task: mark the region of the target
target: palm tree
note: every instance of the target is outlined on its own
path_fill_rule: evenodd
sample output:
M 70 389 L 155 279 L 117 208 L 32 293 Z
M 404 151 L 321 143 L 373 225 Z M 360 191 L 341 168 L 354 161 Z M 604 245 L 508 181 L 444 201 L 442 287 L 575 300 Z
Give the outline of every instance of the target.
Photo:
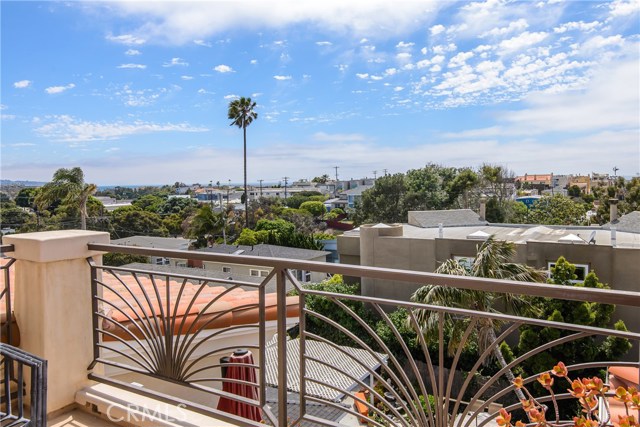
M 195 238 L 205 238 L 208 244 L 213 243 L 215 236 L 222 231 L 224 238 L 224 242 L 226 245 L 226 216 L 224 211 L 218 213 L 214 212 L 209 205 L 203 205 L 193 218 L 189 227 L 188 236 Z
M 439 266 L 435 273 L 532 282 L 543 282 L 546 277 L 544 272 L 525 265 L 511 262 L 515 252 L 515 245 L 511 242 L 496 240 L 494 236 L 490 236 L 478 249 L 476 258 L 468 269 L 456 260 L 448 260 Z M 501 294 L 443 286 L 427 285 L 417 290 L 412 297 L 413 302 L 466 309 L 497 314 L 496 306 L 503 307 L 506 311 L 516 314 L 522 314 L 530 305 L 525 299 L 511 294 Z M 496 332 L 501 325 L 494 320 L 484 317 L 476 323 L 476 333 L 481 354 L 486 348 L 492 348 L 492 354 L 503 369 L 507 363 L 500 349 Z M 416 317 L 426 337 L 438 335 L 438 313 L 426 310 L 417 310 Z M 447 324 L 453 331 L 448 350 L 452 354 L 460 343 L 457 339 L 462 335 L 456 331 L 463 331 L 467 320 L 448 316 Z M 509 368 L 505 374 L 511 384 L 516 377 Z M 524 400 L 525 396 L 519 388 L 514 390 L 520 400 Z
M 247 158 L 246 129 L 258 116 L 254 109 L 256 107 L 256 103 L 249 98 L 241 97 L 241 98 L 231 101 L 228 110 L 228 119 L 232 120 L 231 126 L 235 125 L 243 129 L 244 153 L 244 193 L 245 215 L 245 226 L 249 227 L 248 201 L 247 182 Z
M 85 183 L 84 178 L 84 173 L 80 167 L 75 167 L 71 169 L 61 168 L 54 173 L 52 181 L 44 185 L 36 197 L 35 202 L 39 209 L 45 209 L 58 200 L 62 204 L 72 205 L 80 210 L 81 229 L 86 231 L 87 207 L 88 198 L 97 190 L 96 184 Z

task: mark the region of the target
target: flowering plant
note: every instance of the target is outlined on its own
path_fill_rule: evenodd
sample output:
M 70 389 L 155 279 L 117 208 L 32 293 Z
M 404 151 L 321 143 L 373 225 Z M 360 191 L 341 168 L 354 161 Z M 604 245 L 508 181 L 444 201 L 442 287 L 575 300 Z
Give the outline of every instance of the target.
M 570 379 L 565 363 L 559 362 L 553 369 L 538 376 L 537 380 L 543 388 L 549 391 L 555 412 L 555 421 L 547 420 L 547 406 L 543 405 L 534 397 L 524 385 L 522 377 L 517 377 L 513 382 L 516 388 L 521 389 L 525 392 L 528 398 L 521 401 L 522 407 L 529 419 L 531 425 L 538 427 L 565 427 L 569 426 L 582 427 L 602 427 L 606 425 L 611 425 L 607 397 L 609 386 L 597 377 L 577 379 Z M 624 404 L 626 415 L 619 415 L 617 423 L 620 427 L 640 427 L 636 413 L 640 410 L 640 394 L 635 387 L 626 388 L 621 386 L 615 390 L 614 399 Z M 560 421 L 559 411 L 555 395 L 552 387 L 556 378 L 565 378 L 570 387 L 567 391 L 578 400 L 582 408 L 581 416 L 575 416 L 572 421 Z M 499 427 L 512 427 L 511 414 L 502 408 L 496 420 Z M 598 407 L 601 400 L 604 404 L 605 412 L 603 420 Z M 515 427 L 523 427 L 528 425 L 521 421 L 516 421 Z

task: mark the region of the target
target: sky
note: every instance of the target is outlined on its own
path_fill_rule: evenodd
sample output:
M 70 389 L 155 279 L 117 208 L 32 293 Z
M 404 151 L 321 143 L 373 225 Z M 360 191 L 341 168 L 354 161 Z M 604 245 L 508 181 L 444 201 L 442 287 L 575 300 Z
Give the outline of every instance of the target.
M 516 173 L 586 174 L 596 172 L 632 176 L 640 175 L 640 0 L 586 1 L 533 0 L 529 1 L 490 0 L 477 2 L 360 0 L 236 1 L 45 2 L 0 1 L 1 26 L 1 179 L 49 181 L 57 168 L 81 166 L 88 182 L 104 185 L 243 182 L 243 132 L 227 120 L 228 103 L 241 95 L 257 102 L 258 119 L 247 128 L 248 174 L 249 182 L 308 179 L 325 174 L 343 179 L 379 176 L 434 164 L 476 168 L 485 163 L 503 166 Z

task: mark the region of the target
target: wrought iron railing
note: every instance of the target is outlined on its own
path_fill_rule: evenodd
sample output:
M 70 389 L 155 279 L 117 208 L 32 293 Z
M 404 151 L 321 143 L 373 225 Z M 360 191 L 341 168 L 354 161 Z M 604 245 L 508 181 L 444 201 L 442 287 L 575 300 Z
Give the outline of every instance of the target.
M 45 427 L 47 410 L 47 361 L 7 344 L 0 344 L 0 351 L 2 371 L 2 383 L 0 387 L 0 422 L 2 426 Z M 25 399 L 28 394 L 29 400 Z
M 12 279 L 11 269 L 16 260 L 5 255 L 14 251 L 13 245 L 0 245 L 0 252 L 2 256 L 0 260 L 0 303 L 2 307 L 0 315 L 0 383 L 0 424 L 4 426 L 21 426 L 42 427 L 46 426 L 46 373 L 47 362 L 16 347 L 19 343 L 19 334 L 13 314 Z
M 640 368 L 639 332 L 586 326 L 511 315 L 328 292 L 302 285 L 291 270 L 302 270 L 392 281 L 396 286 L 426 284 L 524 296 L 621 305 L 640 309 L 640 293 L 634 292 L 560 286 L 336 264 L 185 251 L 168 251 L 103 244 L 88 244 L 91 250 L 206 261 L 215 263 L 258 266 L 271 270 L 260 284 L 192 275 L 100 266 L 91 261 L 94 322 L 94 362 L 120 370 L 164 380 L 216 398 L 228 399 L 260 409 L 265 423 L 279 426 L 298 425 L 340 425 L 360 419 L 376 426 L 482 427 L 494 420 L 500 407 L 516 411 L 520 405 L 507 375 L 514 372 L 525 374 L 525 385 L 534 381 L 539 372 L 528 362 L 572 342 L 586 347 L 610 339 L 627 340 L 635 347 L 622 361 L 601 361 L 568 365 L 570 372 L 596 373 L 613 365 Z M 250 329 L 259 335 L 249 347 L 257 354 L 255 381 L 234 380 L 221 375 L 219 358 L 238 346 L 220 347 L 217 343 L 222 336 Z M 92 378 L 172 402 L 200 412 L 213 414 L 241 425 L 261 425 L 188 398 L 179 399 L 119 380 L 113 375 L 90 374 Z M 526 324 L 534 334 L 547 334 L 549 339 L 498 364 L 498 349 L 503 342 L 515 343 Z M 259 293 L 259 302 L 237 307 L 212 309 L 241 286 Z M 227 326 L 216 325 L 217 320 L 236 309 L 256 309 L 260 315 L 251 323 Z M 288 331 L 287 312 L 287 290 L 293 287 L 300 316 L 298 327 Z M 275 282 L 277 314 L 274 324 L 268 322 L 266 289 Z M 224 390 L 224 382 L 253 387 L 258 393 L 251 399 Z M 212 286 L 225 287 L 207 301 L 199 300 Z M 277 340 L 267 344 L 266 330 L 271 326 L 277 327 Z M 309 301 L 323 299 L 324 312 L 315 311 Z M 425 329 L 424 314 L 433 312 L 431 328 Z M 460 320 L 452 330 L 449 319 Z M 560 400 L 571 396 L 561 393 L 555 396 Z M 404 309 L 400 323 L 396 310 Z M 557 359 L 541 369 L 550 369 Z

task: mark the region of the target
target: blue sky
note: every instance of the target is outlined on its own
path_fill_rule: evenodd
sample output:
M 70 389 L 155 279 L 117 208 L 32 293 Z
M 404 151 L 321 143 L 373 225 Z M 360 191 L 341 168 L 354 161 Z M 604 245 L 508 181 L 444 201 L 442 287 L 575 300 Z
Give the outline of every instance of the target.
M 628 176 L 640 174 L 640 1 L 490 1 L 480 2 L 410 1 L 236 1 L 182 2 L 65 2 L 1 1 L 1 178 L 49 181 L 56 168 L 82 166 L 88 181 L 103 185 L 242 181 L 242 133 L 225 118 L 228 102 L 238 96 L 250 96 L 258 103 L 258 120 L 248 128 L 248 181 L 309 178 L 338 170 L 341 178 L 373 177 L 373 171 L 403 172 L 430 162 L 456 167 L 501 164 L 519 174 L 613 172 Z

